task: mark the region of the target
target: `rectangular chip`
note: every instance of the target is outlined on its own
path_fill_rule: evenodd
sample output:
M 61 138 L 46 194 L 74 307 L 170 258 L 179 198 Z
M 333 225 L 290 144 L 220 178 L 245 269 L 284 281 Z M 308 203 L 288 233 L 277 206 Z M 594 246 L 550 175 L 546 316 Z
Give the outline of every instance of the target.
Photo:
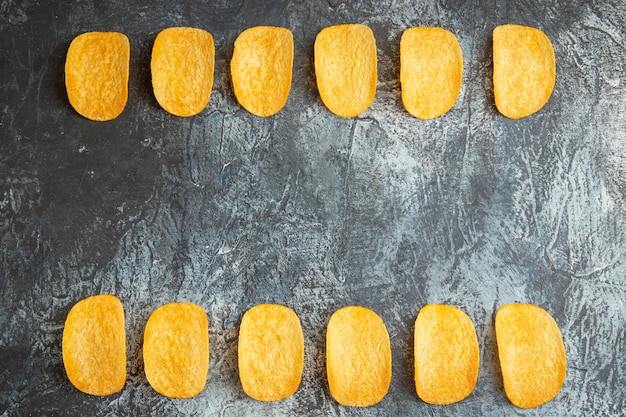
M 391 354 L 389 337 L 385 326 L 381 318 L 374 311 L 358 306 L 350 306 L 339 309 L 331 316 L 327 328 L 326 351 L 327 378 L 331 394 L 341 405 L 364 407 L 376 404 L 383 399 L 388 390 L 391 378 Z
M 477 382 L 480 358 L 478 342 L 474 326 L 470 318 L 462 311 L 456 307 L 445 305 L 430 304 L 421 309 L 415 323 L 414 343 L 415 383 L 418 396 L 424 401 L 431 404 L 450 404 L 460 401 L 468 396 L 473 390 Z
M 128 39 L 124 34 L 116 32 L 88 32 L 75 37 L 69 46 L 65 66 L 65 81 L 69 102 L 78 113 L 88 119 L 96 121 L 106 121 L 114 119 L 120 115 L 124 109 L 128 98 L 128 88 L 130 53 L 130 44 Z
M 288 307 L 272 304 L 262 304 L 252 308 L 245 313 L 240 328 L 238 346 L 238 362 L 240 379 L 244 390 L 251 398 L 262 401 L 276 401 L 289 397 L 298 390 L 304 365 L 304 340 L 300 322 L 295 312 Z
M 413 116 L 424 120 L 439 117 L 451 109 L 456 101 L 461 88 L 462 81 L 463 63 L 462 51 L 456 37 L 450 32 L 444 29 L 435 27 L 416 27 L 405 30 L 400 40 L 400 79 L 402 91 L 402 99 L 405 109 Z
M 151 68 L 153 89 L 156 99 L 163 109 L 176 116 L 187 117 L 198 114 L 205 108 L 209 101 L 213 84 L 215 51 L 213 38 L 210 33 L 201 29 L 186 27 L 172 27 L 162 31 L 157 35 L 152 49 Z
M 370 28 L 360 24 L 343 24 L 324 28 L 317 35 L 314 46 L 314 63 L 318 89 L 323 103 L 332 113 L 345 118 L 358 116 L 370 106 L 374 99 L 376 91 L 377 75 L 377 56 L 375 38 Z
M 277 113 L 286 103 L 291 86 L 294 49 L 292 32 L 285 28 L 268 26 L 257 26 L 243 31 L 235 41 L 231 66 L 231 74 L 235 96 L 242 107 L 253 114 L 262 117 L 267 117 Z
M 528 116 L 538 111 L 546 104 L 554 88 L 556 77 L 556 66 L 554 50 L 548 37 L 539 29 L 519 25 L 507 24 L 495 28 L 493 32 L 493 82 L 495 103 L 499 112 L 505 116 L 513 119 L 517 119 Z
M 104 396 L 118 392 L 124 387 L 126 376 L 126 351 L 124 313 L 121 301 L 116 296 L 104 294 L 86 298 L 76 303 L 69 312 L 64 327 L 62 343 L 62 352 L 65 369 L 69 380 L 78 390 L 91 395 Z
M 183 302 L 165 304 L 156 309 L 149 318 L 145 328 L 144 337 L 143 353 L 145 372 L 148 381 L 155 391 L 165 396 L 173 398 L 190 398 L 195 396 L 203 390 L 205 385 L 209 366 L 209 346 L 208 323 L 205 311 L 195 304 Z
M 561 389 L 566 375 L 566 354 L 560 331 L 552 316 L 540 307 L 529 304 L 509 304 L 501 307 L 496 314 L 495 323 L 496 338 L 505 392 L 511 403 L 520 408 L 532 408 L 537 407 L 553 399 Z

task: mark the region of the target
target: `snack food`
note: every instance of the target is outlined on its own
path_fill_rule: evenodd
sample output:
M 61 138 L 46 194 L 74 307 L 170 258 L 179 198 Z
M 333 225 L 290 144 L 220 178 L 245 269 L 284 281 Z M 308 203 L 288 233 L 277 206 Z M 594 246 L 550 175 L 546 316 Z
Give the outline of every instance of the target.
M 375 39 L 372 31 L 366 26 L 359 24 L 346 24 L 327 27 L 321 30 L 316 38 L 314 48 L 315 71 L 319 93 L 324 104 L 332 113 L 345 118 L 354 117 L 360 114 L 370 106 L 375 96 L 377 77 L 377 63 Z
M 304 365 L 304 340 L 300 322 L 295 312 L 288 307 L 272 304 L 262 304 L 252 308 L 245 313 L 240 328 L 238 346 L 238 362 L 240 379 L 244 390 L 251 398 L 262 401 L 276 401 L 289 397 L 298 390 Z
M 63 331 L 62 348 L 63 360 L 68 378 L 77 389 L 88 394 L 102 396 L 109 395 L 119 391 L 123 388 L 126 378 L 126 349 L 123 305 L 116 296 L 103 294 L 89 297 L 81 300 L 74 305 L 68 314 Z
M 128 89 L 130 50 L 130 44 L 128 39 L 124 34 L 116 32 L 87 32 L 75 37 L 69 46 L 65 66 L 65 81 L 69 102 L 78 113 L 91 120 L 98 121 L 106 121 L 114 119 L 120 115 L 125 107 L 128 96 Z
M 156 309 L 149 318 L 145 328 L 143 354 L 146 376 L 151 386 L 158 392 L 163 395 L 174 398 L 192 398 L 201 392 L 205 386 L 209 363 L 209 347 L 208 324 L 206 313 L 202 308 L 194 304 L 183 302 L 165 304 Z
M 233 56 L 231 62 L 231 73 L 234 91 L 235 95 L 241 106 L 254 115 L 265 117 L 275 114 L 284 106 L 287 100 L 291 86 L 294 49 L 292 32 L 285 28 L 268 26 L 257 26 L 246 30 L 241 33 L 234 44 Z
M 544 310 L 534 305 L 526 304 L 509 304 L 501 307 L 496 314 L 495 323 L 496 336 L 505 392 L 511 403 L 520 408 L 532 408 L 543 404 L 554 398 L 562 387 L 566 373 L 566 355 L 560 331 L 554 319 Z
M 343 405 L 365 407 L 375 404 L 382 400 L 388 391 L 391 378 L 391 354 L 389 337 L 385 326 L 381 318 L 374 312 L 366 308 L 358 306 L 349 306 L 338 310 L 331 316 L 327 329 L 326 352 L 327 375 L 330 392 L 337 402 Z
M 152 51 L 151 67 L 153 90 L 158 103 L 168 112 L 174 115 L 185 117 L 196 115 L 204 109 L 209 101 L 213 83 L 214 73 L 214 57 L 215 53 L 213 37 L 210 33 L 201 29 L 186 27 L 171 27 L 160 32 L 156 37 Z
M 507 24 L 495 28 L 493 32 L 493 80 L 495 104 L 501 114 L 513 119 L 517 119 L 531 115 L 541 109 L 549 99 L 554 87 L 556 76 L 556 67 L 554 51 L 551 43 L 547 36 L 539 29 L 523 26 Z
M 424 401 L 431 404 L 451 404 L 466 398 L 474 389 L 478 376 L 480 357 L 477 336 L 471 319 L 461 310 L 453 306 L 432 304 L 424 307 L 420 310 L 415 323 L 414 345 L 415 379 L 416 390 L 419 397 Z
M 402 100 L 406 109 L 412 116 L 422 119 L 431 119 L 442 115 L 452 108 L 459 94 L 462 82 L 463 62 L 462 51 L 456 37 L 450 32 L 442 28 L 430 27 L 416 27 L 405 30 L 400 40 L 400 79 L 402 91 Z

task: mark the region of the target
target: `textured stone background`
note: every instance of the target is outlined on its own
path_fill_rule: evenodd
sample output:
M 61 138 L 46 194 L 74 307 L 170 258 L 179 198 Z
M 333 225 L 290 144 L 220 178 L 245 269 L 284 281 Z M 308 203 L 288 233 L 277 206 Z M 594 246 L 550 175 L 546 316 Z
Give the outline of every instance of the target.
M 62 2 L 1 0 L 0 11 L 0 415 L 101 416 L 134 415 L 263 416 L 293 415 L 430 416 L 574 415 L 621 416 L 626 408 L 626 28 L 626 6 L 623 0 L 543 2 L 519 1 L 269 1 L 155 1 L 141 5 L 120 0 Z M 557 398 L 539 409 L 527 411 L 514 408 L 504 396 L 493 330 L 493 316 L 501 304 L 523 301 L 540 305 L 553 315 L 562 331 L 569 361 L 566 381 Z M 337 307 L 361 303 L 379 313 L 389 329 L 393 352 L 393 378 L 388 396 L 378 405 L 364 409 L 341 407 L 330 397 L 325 379 L 324 332 L 329 317 Z M 447 303 L 460 307 L 475 321 L 482 359 L 477 387 L 467 400 L 445 407 L 428 406 L 416 397 L 412 379 L 413 320 L 426 303 Z M 293 397 L 270 405 L 246 398 L 237 379 L 236 349 L 239 320 L 248 308 L 263 301 L 290 305 L 300 316 L 305 333 L 306 357 L 302 386 Z M 115 293 L 124 303 L 127 319 L 129 378 L 122 392 L 102 399 L 76 391 L 66 378 L 61 357 L 61 335 L 66 314 L 77 300 L 98 293 Z M 211 362 L 206 389 L 193 400 L 172 400 L 156 394 L 145 380 L 141 354 L 142 332 L 149 313 L 164 303 L 186 300 L 203 306 L 210 319 Z M 332 115 L 318 99 L 313 70 L 313 41 L 322 27 L 345 22 L 364 23 L 374 29 L 379 55 L 379 83 L 375 103 L 359 118 L 344 120 Z M 515 23 L 541 28 L 553 42 L 557 59 L 557 83 L 550 101 L 538 114 L 513 122 L 494 108 L 491 75 L 491 33 L 495 25 Z M 62 71 L 68 46 L 75 35 L 92 30 L 123 31 L 131 41 L 130 95 L 125 112 L 115 121 L 100 123 L 85 120 L 69 106 Z M 433 121 L 414 120 L 402 108 L 399 84 L 399 39 L 404 28 L 429 25 L 445 27 L 458 37 L 465 59 L 463 89 L 451 112 Z M 210 104 L 199 116 L 179 119 L 160 109 L 151 91 L 149 64 L 152 42 L 160 30 L 180 24 L 212 31 L 216 42 L 216 76 Z M 261 24 L 283 25 L 293 31 L 296 46 L 292 90 L 286 107 L 276 116 L 262 120 L 245 112 L 234 99 L 228 71 L 233 42 L 242 29 Z

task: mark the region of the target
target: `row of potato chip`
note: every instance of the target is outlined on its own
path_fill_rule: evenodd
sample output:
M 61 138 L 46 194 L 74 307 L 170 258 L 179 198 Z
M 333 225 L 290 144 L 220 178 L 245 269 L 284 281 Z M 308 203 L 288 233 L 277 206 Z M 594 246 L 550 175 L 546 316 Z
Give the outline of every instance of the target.
M 355 117 L 365 111 L 374 100 L 377 80 L 377 51 L 373 31 L 363 24 L 344 24 L 324 28 L 317 35 L 314 46 L 314 65 L 318 91 L 325 106 L 333 113 L 344 118 Z M 548 101 L 554 87 L 556 71 L 554 50 L 550 41 L 540 29 L 508 24 L 495 28 L 493 32 L 493 80 L 495 105 L 504 116 L 516 119 L 535 113 Z M 422 119 L 431 119 L 442 115 L 452 108 L 456 101 L 462 84 L 463 62 L 462 51 L 457 39 L 450 31 L 436 27 L 415 27 L 404 30 L 400 44 L 400 80 L 404 107 L 412 116 Z M 130 53 L 129 39 L 123 34 L 116 32 L 87 32 L 76 37 L 69 46 L 65 69 L 65 82 L 70 103 L 78 113 L 89 119 L 100 121 L 112 120 L 121 114 L 127 102 Z M 200 113 L 209 102 L 214 76 L 215 49 L 212 35 L 205 30 L 186 27 L 171 27 L 160 32 L 154 42 L 151 60 L 152 83 L 155 96 L 162 108 L 173 115 L 187 117 Z M 294 45 L 292 32 L 284 27 L 256 26 L 243 31 L 236 40 L 230 65 L 232 83 L 235 95 L 241 106 L 254 115 L 265 117 L 276 114 L 286 103 L 291 88 Z
M 500 307 L 494 319 L 499 358 L 506 395 L 514 405 L 523 408 L 537 407 L 553 399 L 562 387 L 566 372 L 566 355 L 560 331 L 552 316 L 541 308 L 531 304 L 510 304 Z M 326 370 L 329 390 L 335 401 L 346 406 L 366 407 L 378 403 L 387 393 L 392 374 L 390 339 L 383 320 L 372 310 L 359 306 L 348 306 L 335 311 L 326 326 Z M 420 309 L 414 326 L 414 376 L 417 395 L 428 404 L 452 404 L 469 396 L 477 383 L 480 360 L 479 345 L 472 320 L 460 309 L 449 305 L 431 304 Z M 275 304 L 262 304 L 249 309 L 244 315 L 240 324 L 238 344 L 238 367 L 242 388 L 251 398 L 262 401 L 277 401 L 293 395 L 299 387 L 304 366 L 304 338 L 299 318 L 291 308 Z M 126 378 L 126 354 L 124 312 L 121 301 L 113 295 L 104 294 L 86 298 L 73 305 L 66 319 L 62 343 L 63 360 L 68 378 L 77 389 L 88 394 L 103 396 L 118 392 L 124 387 Z M 174 398 L 192 398 L 205 388 L 209 364 L 209 335 L 207 315 L 200 306 L 185 302 L 165 304 L 153 311 L 145 326 L 143 346 L 144 370 L 149 383 L 159 394 Z

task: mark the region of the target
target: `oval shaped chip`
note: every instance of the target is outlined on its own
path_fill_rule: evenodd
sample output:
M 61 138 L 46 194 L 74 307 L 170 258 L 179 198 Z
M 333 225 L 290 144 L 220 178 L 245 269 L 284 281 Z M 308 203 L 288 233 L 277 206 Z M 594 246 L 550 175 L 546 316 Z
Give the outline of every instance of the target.
M 62 346 L 63 361 L 68 378 L 77 389 L 88 394 L 102 396 L 113 394 L 121 390 L 125 384 L 126 376 L 126 351 L 124 313 L 121 301 L 116 296 L 104 294 L 88 297 L 76 303 L 71 309 L 66 320 L 63 333 Z
M 244 390 L 251 398 L 262 401 L 276 401 L 289 397 L 298 390 L 304 365 L 304 339 L 299 319 L 295 312 L 289 308 L 280 305 L 268 304 L 262 304 L 252 308 L 245 313 L 240 328 L 238 346 L 238 362 L 240 379 Z
M 549 313 L 539 307 L 528 304 L 510 304 L 501 307 L 496 314 L 495 323 L 496 336 L 505 392 L 511 403 L 520 408 L 532 408 L 543 404 L 554 398 L 562 387 L 566 373 L 566 355 L 560 331 L 556 323 Z
M 151 65 L 152 81 L 155 97 L 163 109 L 176 116 L 186 117 L 195 115 L 201 112 L 209 102 L 214 78 L 214 57 L 215 53 L 213 37 L 210 33 L 201 29 L 186 27 L 171 27 L 160 32 L 156 37 L 152 51 Z
M 473 390 L 477 382 L 480 358 L 478 341 L 472 321 L 464 312 L 454 306 L 430 304 L 420 310 L 415 323 L 414 351 L 415 369 L 415 383 L 418 396 L 424 401 L 431 404 L 451 404 L 466 398 Z
M 376 91 L 377 73 L 377 62 L 375 38 L 370 28 L 360 24 L 345 24 L 327 27 L 320 31 L 316 38 L 314 46 L 314 63 L 318 89 L 323 102 L 330 111 L 339 116 L 345 118 L 358 116 L 370 106 L 374 99 Z
M 505 116 L 513 119 L 517 119 L 528 116 L 538 111 L 546 104 L 554 88 L 556 76 L 556 67 L 554 50 L 548 37 L 539 29 L 517 25 L 507 24 L 495 28 L 493 32 L 493 78 L 495 103 L 499 112 Z
M 291 88 L 294 48 L 292 32 L 284 27 L 258 26 L 243 31 L 235 41 L 233 55 L 231 62 L 231 73 L 234 91 L 236 97 L 241 106 L 254 115 L 265 117 L 275 114 L 285 105 Z
M 388 391 L 391 378 L 391 354 L 389 337 L 385 326 L 381 318 L 374 312 L 366 308 L 358 306 L 349 306 L 337 310 L 331 317 L 327 327 L 326 354 L 327 375 L 330 392 L 337 402 L 343 405 L 365 407 L 375 404 L 382 400 Z
M 195 396 L 203 390 L 205 385 L 209 366 L 209 347 L 208 324 L 206 313 L 202 308 L 194 304 L 183 302 L 165 304 L 157 309 L 150 316 L 146 325 L 144 336 L 143 354 L 146 377 L 151 386 L 159 393 L 165 396 L 175 398 L 190 398 Z
M 128 98 L 128 88 L 130 53 L 130 44 L 128 39 L 124 34 L 116 32 L 86 32 L 74 38 L 69 47 L 65 65 L 65 82 L 69 101 L 73 108 L 81 115 L 91 120 L 98 121 L 106 121 L 114 119 L 120 115 L 124 109 Z
M 403 103 L 406 109 L 412 116 L 422 119 L 431 119 L 442 115 L 451 109 L 456 101 L 461 88 L 463 67 L 462 51 L 456 37 L 450 32 L 441 28 L 431 27 L 407 28 L 403 33 L 400 43 L 400 77 Z

